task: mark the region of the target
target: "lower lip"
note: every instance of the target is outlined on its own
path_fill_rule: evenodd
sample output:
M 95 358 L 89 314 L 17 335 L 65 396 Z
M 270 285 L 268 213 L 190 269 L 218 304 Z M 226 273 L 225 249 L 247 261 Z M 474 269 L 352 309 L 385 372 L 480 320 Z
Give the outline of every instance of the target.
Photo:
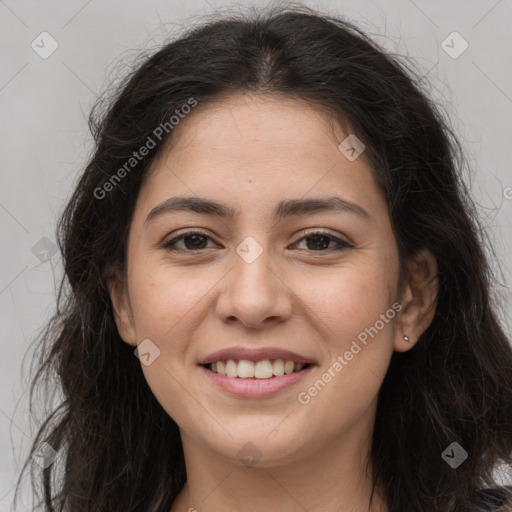
M 206 375 L 210 379 L 218 386 L 225 391 L 236 396 L 246 398 L 260 398 L 273 395 L 301 381 L 312 370 L 313 365 L 292 374 L 286 374 L 282 376 L 276 376 L 266 379 L 247 378 L 229 377 L 218 374 L 202 366 L 199 367 Z

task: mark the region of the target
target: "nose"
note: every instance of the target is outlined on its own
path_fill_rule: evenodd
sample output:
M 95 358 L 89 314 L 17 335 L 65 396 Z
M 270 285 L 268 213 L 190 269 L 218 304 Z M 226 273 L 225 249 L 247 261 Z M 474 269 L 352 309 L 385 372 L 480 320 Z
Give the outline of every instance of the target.
M 221 283 L 221 291 L 216 304 L 216 311 L 218 316 L 223 322 L 232 323 L 239 322 L 248 328 L 255 329 L 267 328 L 273 324 L 283 322 L 291 316 L 293 303 L 293 294 L 283 274 L 272 262 L 266 250 L 257 259 L 249 263 L 236 253 L 234 266 Z

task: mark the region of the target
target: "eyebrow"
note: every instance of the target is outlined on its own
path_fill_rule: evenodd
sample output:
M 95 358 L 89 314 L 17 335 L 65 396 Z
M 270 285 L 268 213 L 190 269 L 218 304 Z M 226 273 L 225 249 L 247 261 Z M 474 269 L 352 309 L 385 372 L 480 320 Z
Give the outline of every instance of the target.
M 326 212 L 341 212 L 354 214 L 368 220 L 372 218 L 364 208 L 357 204 L 341 198 L 337 196 L 333 196 L 325 198 L 299 199 L 291 199 L 280 201 L 273 212 L 274 219 L 282 219 L 293 216 L 298 216 Z M 145 224 L 164 214 L 181 211 L 190 212 L 226 219 L 232 219 L 238 215 L 239 211 L 223 203 L 208 199 L 199 197 L 184 197 L 182 196 L 169 198 L 152 209 L 145 220 Z

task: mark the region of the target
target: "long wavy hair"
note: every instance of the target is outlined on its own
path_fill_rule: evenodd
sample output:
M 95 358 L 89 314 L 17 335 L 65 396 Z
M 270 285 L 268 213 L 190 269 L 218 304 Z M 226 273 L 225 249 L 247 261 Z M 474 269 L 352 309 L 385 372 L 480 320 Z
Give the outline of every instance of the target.
M 429 98 L 421 76 L 406 59 L 386 52 L 359 28 L 342 18 L 321 14 L 299 3 L 258 10 L 253 9 L 206 18 L 139 61 L 116 91 L 96 103 L 88 121 L 95 143 L 93 154 L 59 220 L 56 233 L 65 271 L 58 293 L 56 312 L 37 340 L 30 394 L 30 408 L 35 407 L 35 390 L 53 380 L 62 392 L 62 402 L 47 410 L 17 484 L 29 466 L 33 492 L 44 511 L 168 512 L 187 478 L 178 426 L 155 399 L 132 348 L 121 340 L 115 324 L 107 284 L 106 268 L 124 268 L 127 237 L 136 199 L 149 167 L 164 144 L 172 140 L 172 130 L 158 141 L 153 132 L 193 98 L 201 105 L 233 93 L 258 93 L 300 98 L 328 111 L 342 127 L 349 127 L 366 146 L 365 154 L 386 200 L 399 249 L 401 269 L 421 249 L 429 249 L 437 258 L 440 289 L 434 319 L 412 350 L 394 354 L 379 394 L 371 454 L 374 481 L 384 487 L 390 512 L 481 510 L 481 489 L 497 486 L 495 466 L 512 463 L 512 349 L 501 326 L 491 287 L 498 281 L 491 261 L 495 257 L 465 184 L 466 157 L 441 108 Z M 157 146 L 111 187 L 120 169 L 152 134 Z M 466 461 L 455 470 L 443 461 L 440 454 L 455 440 L 469 453 Z M 45 468 L 31 459 L 45 442 L 59 454 L 56 460 Z

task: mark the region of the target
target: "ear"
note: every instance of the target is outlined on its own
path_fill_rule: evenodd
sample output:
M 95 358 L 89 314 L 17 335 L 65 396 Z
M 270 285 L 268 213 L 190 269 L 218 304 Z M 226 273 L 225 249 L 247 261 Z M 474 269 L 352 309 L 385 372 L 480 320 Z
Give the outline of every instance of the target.
M 406 271 L 407 281 L 402 291 L 402 298 L 401 303 L 403 307 L 398 318 L 397 338 L 394 344 L 394 351 L 403 352 L 411 349 L 431 323 L 435 314 L 439 289 L 438 270 L 436 258 L 429 250 L 425 249 L 420 251 L 408 262 Z M 408 341 L 403 338 L 408 336 Z
M 118 268 L 109 267 L 105 274 L 106 278 L 107 286 L 111 300 L 114 318 L 120 336 L 127 344 L 137 347 L 136 339 L 137 341 L 134 316 L 129 297 L 127 285 L 125 281 L 124 273 Z

